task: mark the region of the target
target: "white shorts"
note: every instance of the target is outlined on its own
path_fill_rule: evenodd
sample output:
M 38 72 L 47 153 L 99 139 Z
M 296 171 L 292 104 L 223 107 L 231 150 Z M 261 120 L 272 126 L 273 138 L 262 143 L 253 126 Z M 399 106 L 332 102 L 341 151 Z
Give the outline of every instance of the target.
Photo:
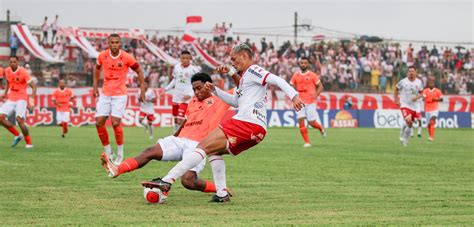
M 319 116 L 316 109 L 316 104 L 314 103 L 310 104 L 309 104 L 304 107 L 299 111 L 297 113 L 297 119 L 305 118 L 309 121 L 315 121 L 320 118 L 319 117 Z
M 3 115 L 10 116 L 14 110 L 15 113 L 15 116 L 20 118 L 25 119 L 26 110 L 27 108 L 27 104 L 26 100 L 22 100 L 12 101 L 8 100 L 1 106 L 0 110 L 0 114 L 5 114 Z
M 429 121 L 432 117 L 434 117 L 438 118 L 439 111 L 433 111 L 429 112 L 425 112 L 426 119 Z
M 127 95 L 119 96 L 109 96 L 101 95 L 100 97 L 99 95 L 99 100 L 96 105 L 96 112 L 95 117 L 108 116 L 112 115 L 111 116 L 119 118 L 122 118 L 123 114 L 124 114 L 127 101 Z
M 59 124 L 63 122 L 68 123 L 70 120 L 70 113 L 69 111 L 65 112 L 57 111 L 56 114 L 56 120 L 57 124 Z
M 183 157 L 193 152 L 198 144 L 198 142 L 184 138 L 172 136 L 168 136 L 158 140 L 163 152 L 162 159 L 161 161 L 182 161 Z M 199 174 L 203 170 L 206 163 L 206 157 L 195 167 L 190 170 Z

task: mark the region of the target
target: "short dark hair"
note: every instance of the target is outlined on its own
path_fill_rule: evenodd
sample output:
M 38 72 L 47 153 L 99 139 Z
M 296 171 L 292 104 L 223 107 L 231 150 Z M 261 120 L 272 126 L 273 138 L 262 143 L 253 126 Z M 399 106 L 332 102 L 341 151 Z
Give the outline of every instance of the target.
M 120 37 L 117 33 L 113 33 L 109 35 L 108 38 L 117 37 L 115 38 L 120 38 Z
M 408 69 L 412 69 L 411 68 L 415 70 L 417 70 L 415 66 L 413 65 L 412 65 L 408 67 Z
M 181 53 L 181 55 L 191 55 L 191 53 L 189 51 L 185 50 L 184 49 Z
M 304 56 L 302 56 L 301 58 L 300 56 L 300 61 L 303 60 L 309 60 L 308 57 Z
M 200 72 L 201 73 L 197 73 L 193 75 L 191 79 L 191 83 L 195 82 L 196 81 L 200 81 L 204 83 L 208 82 L 212 83 L 213 82 L 211 78 L 208 74 Z
M 19 58 L 18 56 L 17 56 L 11 56 L 8 58 L 15 58 L 18 62 Z

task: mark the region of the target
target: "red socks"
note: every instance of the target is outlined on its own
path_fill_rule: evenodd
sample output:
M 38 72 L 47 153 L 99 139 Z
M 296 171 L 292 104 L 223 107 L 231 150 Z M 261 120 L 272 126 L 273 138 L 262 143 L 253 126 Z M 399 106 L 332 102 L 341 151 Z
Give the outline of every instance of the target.
M 14 136 L 18 136 L 21 134 L 14 128 L 16 127 L 11 126 L 13 127 L 8 128 L 8 131 L 14 135 Z
M 323 129 L 321 125 L 315 121 L 311 121 L 313 122 L 308 122 L 308 124 L 312 126 L 312 127 L 318 129 L 321 133 L 323 130 Z
M 68 123 L 64 122 L 61 124 L 63 130 L 63 134 L 67 134 L 68 130 Z
M 429 122 L 428 129 L 429 136 L 430 138 L 434 138 L 435 127 L 436 121 L 433 119 L 432 118 Z
M 118 126 L 113 128 L 114 130 L 115 137 L 117 145 L 123 145 L 124 143 L 123 130 L 122 125 L 120 125 Z
M 32 145 L 31 137 L 28 135 L 27 135 L 23 138 L 25 138 L 25 141 L 27 145 Z
M 129 158 L 124 161 L 118 166 L 118 175 L 135 170 L 138 168 L 138 162 L 133 158 Z
M 300 132 L 305 142 L 306 143 L 310 143 L 310 141 L 308 135 L 308 131 L 304 123 L 303 121 L 303 123 L 299 123 L 299 126 Z
M 105 146 L 106 146 L 110 144 L 108 135 L 107 130 L 105 126 L 96 126 L 98 134 L 99 137 L 104 147 Z
M 205 183 L 205 187 L 202 191 L 202 192 L 209 193 L 214 193 L 216 192 L 216 188 L 214 183 L 211 181 L 206 180 Z

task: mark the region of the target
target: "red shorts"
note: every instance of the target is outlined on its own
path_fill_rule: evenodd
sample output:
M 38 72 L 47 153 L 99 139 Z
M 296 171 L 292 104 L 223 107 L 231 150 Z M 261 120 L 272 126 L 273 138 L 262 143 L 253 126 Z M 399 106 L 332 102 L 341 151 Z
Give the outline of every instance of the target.
M 172 115 L 173 117 L 177 117 L 184 118 L 185 117 L 185 113 L 188 105 L 187 103 L 172 103 Z
M 404 107 L 400 109 L 402 113 L 403 118 L 406 119 L 409 117 L 410 117 L 413 122 L 416 119 L 417 115 L 416 111 L 414 111 L 410 109 Z
M 150 123 L 154 121 L 155 119 L 154 114 L 149 114 L 144 112 L 140 112 L 139 115 L 140 118 L 144 118 L 146 117 L 148 122 Z
M 266 130 L 259 125 L 231 118 L 223 123 L 219 126 L 223 131 L 227 139 L 227 149 L 231 154 L 235 156 L 248 149 L 256 145 L 263 140 L 266 134 Z

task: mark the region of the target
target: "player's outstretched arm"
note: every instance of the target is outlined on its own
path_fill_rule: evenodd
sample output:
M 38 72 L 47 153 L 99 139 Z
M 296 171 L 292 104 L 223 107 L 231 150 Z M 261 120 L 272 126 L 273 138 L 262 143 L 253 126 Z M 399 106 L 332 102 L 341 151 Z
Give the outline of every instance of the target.
M 238 106 L 238 99 L 236 94 L 235 93 L 232 95 L 218 88 L 213 84 L 209 82 L 206 82 L 205 87 L 205 88 L 210 90 L 223 101 L 227 104 L 233 107 L 237 108 Z
M 173 87 L 174 89 L 175 83 L 176 83 L 174 77 L 171 82 L 165 87 L 165 91 L 168 91 L 172 89 Z
M 298 92 L 287 83 L 286 81 L 279 77 L 273 74 L 269 74 L 266 79 L 266 82 L 273 85 L 277 86 L 292 100 L 295 110 L 298 111 L 305 106 L 304 105 L 304 104 L 299 97 Z

